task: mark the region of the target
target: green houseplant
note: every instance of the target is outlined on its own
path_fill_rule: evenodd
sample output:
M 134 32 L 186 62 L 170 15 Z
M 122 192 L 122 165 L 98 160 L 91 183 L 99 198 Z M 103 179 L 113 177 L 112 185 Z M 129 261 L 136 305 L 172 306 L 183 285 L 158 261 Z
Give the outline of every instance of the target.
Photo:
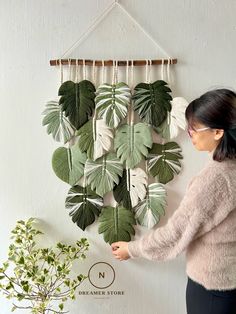
M 77 241 L 75 245 L 68 245 L 58 242 L 54 248 L 41 248 L 36 245 L 38 235 L 43 233 L 34 227 L 35 223 L 35 219 L 31 218 L 26 221 L 18 221 L 15 228 L 12 231 L 12 242 L 9 247 L 8 259 L 0 269 L 0 289 L 8 299 L 14 299 L 12 311 L 19 309 L 29 310 L 34 314 L 64 313 L 64 303 L 69 299 L 75 300 L 76 290 L 79 286 L 87 277 L 81 274 L 71 280 L 70 274 L 73 263 L 77 260 L 86 258 L 85 254 L 89 247 L 87 239 L 83 238 Z

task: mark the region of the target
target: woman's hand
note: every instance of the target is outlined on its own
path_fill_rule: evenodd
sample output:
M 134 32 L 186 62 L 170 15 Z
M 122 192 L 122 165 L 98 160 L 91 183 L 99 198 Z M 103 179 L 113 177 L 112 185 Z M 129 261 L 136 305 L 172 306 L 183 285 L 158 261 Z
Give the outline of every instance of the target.
M 124 242 L 120 241 L 111 244 L 112 249 L 112 253 L 116 259 L 120 260 L 120 261 L 129 259 L 130 257 L 129 253 L 128 252 L 128 242 Z

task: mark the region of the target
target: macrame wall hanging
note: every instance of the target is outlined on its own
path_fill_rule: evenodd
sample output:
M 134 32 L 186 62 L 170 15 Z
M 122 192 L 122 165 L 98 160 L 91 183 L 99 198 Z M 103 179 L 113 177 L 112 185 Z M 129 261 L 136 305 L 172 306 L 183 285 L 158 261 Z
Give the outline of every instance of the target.
M 167 205 L 165 184 L 172 180 L 181 170 L 182 151 L 180 146 L 173 140 L 178 134 L 181 129 L 185 130 L 185 120 L 184 113 L 188 102 L 182 97 L 173 98 L 170 86 L 170 65 L 177 63 L 177 59 L 173 59 L 161 48 L 168 57 L 155 60 L 103 60 L 65 59 L 51 60 L 49 64 L 60 66 L 61 84 L 58 93 L 59 98 L 48 102 L 44 111 L 43 125 L 47 127 L 47 133 L 52 135 L 54 139 L 64 145 L 55 150 L 52 157 L 52 166 L 56 175 L 70 186 L 65 202 L 65 206 L 74 221 L 83 231 L 98 218 L 98 232 L 103 234 L 104 240 L 110 243 L 121 240 L 128 242 L 135 233 L 134 225 L 138 224 L 150 228 L 157 224 L 164 213 Z M 145 33 L 160 49 L 160 47 L 154 40 L 123 7 L 116 0 L 95 22 L 89 29 L 77 42 L 77 47 L 111 10 L 115 5 L 119 6 Z M 145 66 L 145 81 L 134 86 L 135 66 Z M 151 82 L 151 71 L 154 66 L 161 66 L 161 77 L 157 80 Z M 125 71 L 126 77 L 125 81 L 118 80 L 121 66 Z M 104 197 L 114 195 L 110 205 L 104 205 Z M 106 75 L 107 67 L 112 67 L 111 82 Z M 64 81 L 65 66 L 68 71 L 68 80 Z M 87 73 L 88 67 L 92 75 L 92 79 L 88 80 Z M 98 82 L 98 71 L 101 75 Z M 83 75 L 79 77 L 81 68 Z M 163 73 L 167 74 L 166 80 Z M 74 48 L 73 45 L 68 51 Z

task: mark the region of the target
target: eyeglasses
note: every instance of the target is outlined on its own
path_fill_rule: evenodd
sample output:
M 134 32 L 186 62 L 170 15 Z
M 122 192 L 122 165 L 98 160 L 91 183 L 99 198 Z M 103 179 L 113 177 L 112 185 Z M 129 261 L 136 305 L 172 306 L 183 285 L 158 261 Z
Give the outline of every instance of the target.
M 189 128 L 187 129 L 189 136 L 192 137 L 193 133 L 196 132 L 200 132 L 210 129 L 210 127 L 206 127 L 204 128 L 195 129 Z

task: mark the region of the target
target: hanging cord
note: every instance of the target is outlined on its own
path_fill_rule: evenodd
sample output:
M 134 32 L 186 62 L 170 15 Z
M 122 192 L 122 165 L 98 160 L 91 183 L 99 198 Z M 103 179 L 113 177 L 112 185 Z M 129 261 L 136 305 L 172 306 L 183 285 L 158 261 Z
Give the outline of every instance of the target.
M 71 80 L 71 59 L 68 59 L 68 72 L 69 70 L 68 76 L 68 80 Z
M 161 80 L 164 80 L 164 58 L 162 58 L 161 71 Z
M 147 58 L 146 60 L 145 73 L 145 82 L 148 83 L 148 63 L 149 63 Z
M 112 85 L 116 84 L 115 83 L 115 60 L 113 60 L 112 73 Z
M 117 84 L 119 80 L 118 65 L 118 60 L 115 60 L 115 84 Z
M 80 60 L 76 59 L 75 72 L 75 82 L 78 83 L 78 77 L 79 65 L 79 61 Z
M 131 81 L 130 86 L 131 90 L 131 94 L 133 94 L 134 84 L 134 64 L 132 59 L 131 62 Z M 130 106 L 131 107 L 130 110 L 131 108 L 130 119 L 130 124 L 133 125 L 134 121 L 134 113 L 133 111 L 132 100 Z
M 101 84 L 105 83 L 104 82 L 104 78 L 105 70 L 104 60 L 102 60 L 102 71 L 101 75 L 102 73 L 101 78 Z
M 151 71 L 152 65 L 152 61 L 150 58 L 149 63 L 149 68 L 148 79 L 148 83 L 151 83 Z
M 86 80 L 86 68 L 85 59 L 83 59 L 83 80 Z
M 60 73 L 60 82 L 62 85 L 63 81 L 63 68 L 61 59 L 59 59 L 59 63 Z
M 171 60 L 172 59 L 168 58 L 167 69 L 167 79 L 169 86 L 171 82 L 170 81 L 170 68 Z
M 126 60 L 126 84 L 129 85 L 129 62 L 130 61 Z
M 96 71 L 95 60 L 93 60 L 92 70 L 93 78 L 94 85 L 96 88 Z

